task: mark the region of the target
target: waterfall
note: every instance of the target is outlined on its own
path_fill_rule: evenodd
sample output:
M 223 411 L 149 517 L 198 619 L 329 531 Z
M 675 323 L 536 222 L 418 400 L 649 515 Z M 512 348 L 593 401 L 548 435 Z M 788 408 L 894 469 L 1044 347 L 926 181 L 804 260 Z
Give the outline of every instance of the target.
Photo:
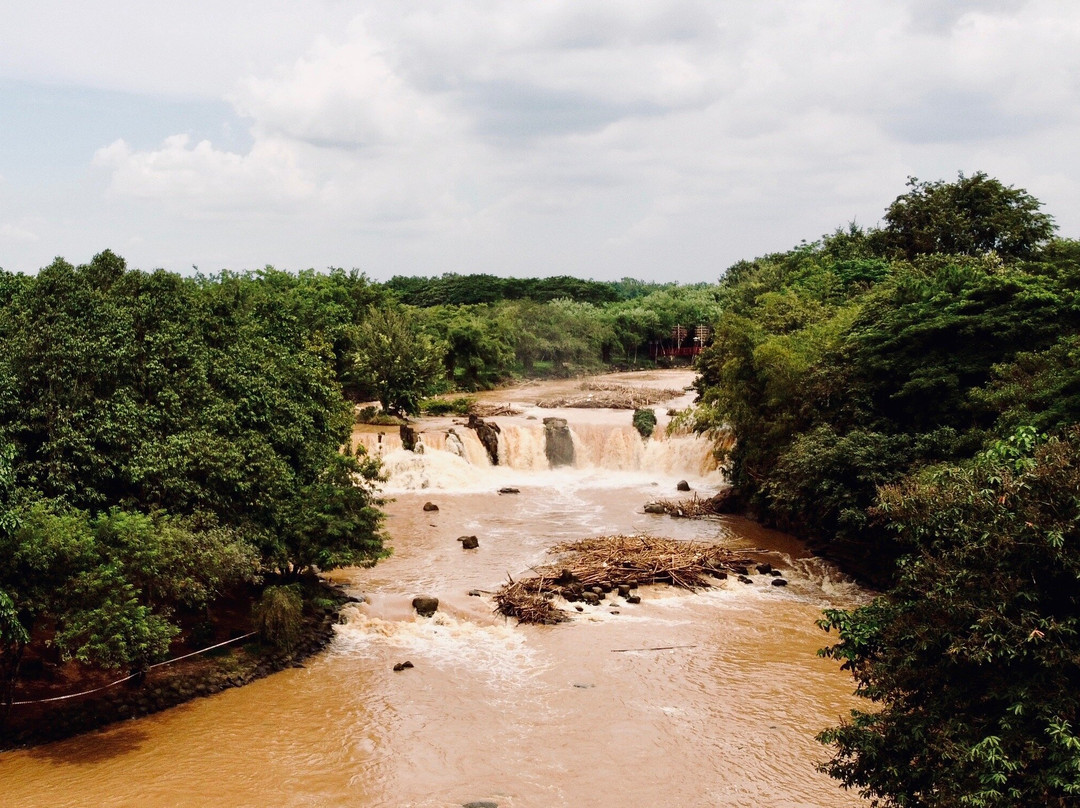
M 654 437 L 644 440 L 632 426 L 601 423 L 569 424 L 568 433 L 573 445 L 573 464 L 553 469 L 549 452 L 552 431 L 539 422 L 508 418 L 501 421 L 498 439 L 498 465 L 494 466 L 474 430 L 456 424 L 448 428 L 418 429 L 418 452 L 404 451 L 398 434 L 363 431 L 354 436 L 354 442 L 382 459 L 390 488 L 396 490 L 484 488 L 506 484 L 511 478 L 515 484 L 543 483 L 545 474 L 592 473 L 603 471 L 698 478 L 705 484 L 720 483 L 720 475 L 710 442 L 701 436 L 680 434 L 670 435 L 658 428 Z M 557 440 L 565 441 L 565 432 L 557 433 Z
M 519 470 L 530 471 L 540 471 L 549 469 L 545 448 L 545 432 L 542 426 L 514 424 L 503 424 L 499 441 L 499 461 L 500 465 Z

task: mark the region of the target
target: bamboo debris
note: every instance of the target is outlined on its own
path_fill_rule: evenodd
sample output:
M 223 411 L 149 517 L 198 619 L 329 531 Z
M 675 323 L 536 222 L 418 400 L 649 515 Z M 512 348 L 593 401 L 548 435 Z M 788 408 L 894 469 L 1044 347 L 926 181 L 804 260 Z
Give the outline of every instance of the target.
M 640 585 L 662 583 L 693 590 L 709 588 L 716 578 L 744 571 L 750 560 L 736 557 L 731 551 L 718 546 L 647 536 L 606 536 L 559 544 L 548 551 L 561 557 L 560 561 L 534 570 L 534 576 L 509 581 L 495 594 L 496 612 L 516 618 L 521 622 L 551 624 L 567 619 L 568 615 L 552 601 L 557 596 L 571 602 L 598 598 L 600 594 L 620 590 L 625 592 Z
M 473 403 L 469 408 L 469 414 L 484 418 L 499 416 L 511 416 L 520 415 L 522 411 L 513 407 L 509 404 L 493 404 Z
M 683 391 L 679 390 L 648 388 L 638 388 L 619 384 L 591 382 L 583 382 L 579 387 L 583 394 L 577 395 L 552 397 L 538 401 L 537 406 L 543 408 L 590 408 L 635 409 L 651 406 L 683 395 Z
M 511 578 L 495 593 L 496 612 L 509 617 L 515 617 L 521 623 L 553 625 L 568 619 L 568 614 L 552 602 L 554 595 L 544 591 L 542 575 L 540 580 L 527 578 L 515 581 Z
M 647 513 L 662 513 L 677 517 L 694 518 L 717 515 L 724 513 L 724 502 L 715 497 L 702 498 L 694 494 L 690 499 L 664 499 L 652 500 L 645 507 Z

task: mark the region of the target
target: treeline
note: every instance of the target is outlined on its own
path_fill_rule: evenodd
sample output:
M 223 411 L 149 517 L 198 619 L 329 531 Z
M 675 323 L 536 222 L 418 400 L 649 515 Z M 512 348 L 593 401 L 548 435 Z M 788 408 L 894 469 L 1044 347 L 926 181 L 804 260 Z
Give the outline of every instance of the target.
M 0 595 L 0 705 L 9 702 L 25 649 L 32 640 L 46 642 L 54 653 L 89 664 L 138 670 L 167 653 L 185 615 L 203 615 L 217 597 L 253 581 L 293 582 L 311 570 L 372 562 L 383 553 L 372 462 L 340 451 L 349 441 L 353 409 L 341 393 L 354 361 L 357 318 L 379 296 L 359 276 L 276 273 L 187 278 L 162 271 L 130 271 L 119 257 L 106 251 L 79 268 L 58 260 L 32 277 L 0 272 Z
M 600 304 L 568 296 L 544 301 L 526 297 L 477 303 L 405 304 L 392 284 L 372 286 L 369 291 L 383 296 L 358 316 L 367 323 L 356 332 L 364 349 L 355 353 L 360 370 L 344 377 L 346 394 L 357 400 L 378 398 L 387 411 L 403 415 L 416 413 L 422 397 L 451 390 L 475 390 L 489 388 L 517 376 L 568 376 L 610 367 L 651 367 L 650 344 L 670 339 L 675 326 L 711 325 L 720 313 L 716 287 L 704 284 L 682 286 L 646 284 L 625 279 L 614 283 L 582 282 L 587 289 L 605 286 L 621 299 Z M 544 279 L 506 279 L 506 283 L 571 293 L 574 286 L 557 277 L 548 287 Z M 445 276 L 441 279 L 411 279 L 420 290 L 430 283 L 439 289 L 447 277 L 464 288 L 484 290 L 486 279 L 474 287 L 472 278 Z M 461 294 L 454 299 L 472 299 L 477 295 Z
M 504 278 L 488 274 L 463 275 L 448 273 L 439 277 L 395 276 L 383 285 L 403 304 L 420 307 L 443 305 L 468 305 L 525 299 L 542 302 L 563 298 L 597 305 L 622 299 L 616 284 L 563 276 L 544 278 Z
M 740 503 L 769 522 L 793 530 L 888 591 L 868 607 L 828 612 L 822 626 L 839 632 L 839 643 L 824 651 L 853 672 L 861 694 L 878 703 L 822 737 L 836 749 L 825 771 L 887 805 L 924 806 L 1073 805 L 1080 793 L 1080 699 L 1080 575 L 1080 507 L 1076 478 L 1080 462 L 1080 301 L 1080 243 L 1054 237 L 1054 224 L 1035 198 L 980 173 L 951 182 L 912 182 L 887 210 L 880 230 L 849 226 L 815 243 L 733 266 L 720 283 L 721 314 L 713 344 L 701 357 L 699 428 L 734 431 L 731 474 Z
M 673 327 L 713 323 L 719 314 L 715 287 L 703 284 L 659 289 L 633 298 L 600 305 L 564 297 L 547 302 L 524 299 L 472 305 L 444 305 L 405 309 L 408 315 L 444 352 L 445 381 L 460 389 L 477 389 L 494 385 L 516 374 L 536 374 L 567 375 L 600 368 L 606 364 L 637 366 L 649 364 L 649 342 L 670 339 Z
M 918 468 L 944 461 L 962 460 L 1023 424 L 1048 432 L 1080 418 L 1075 356 L 1080 315 L 1080 243 L 1052 238 L 1051 222 L 1030 197 L 979 174 L 953 183 L 918 184 L 887 211 L 885 229 L 865 231 L 854 226 L 794 250 L 734 265 L 719 284 L 722 310 L 713 345 L 700 358 L 704 421 L 729 423 L 739 438 L 732 457 L 732 477 L 746 505 L 767 520 L 809 536 L 836 555 L 878 581 L 887 578 L 897 551 L 886 521 L 872 510 L 879 486 L 895 483 Z M 957 247 L 956 228 L 968 233 L 969 239 Z

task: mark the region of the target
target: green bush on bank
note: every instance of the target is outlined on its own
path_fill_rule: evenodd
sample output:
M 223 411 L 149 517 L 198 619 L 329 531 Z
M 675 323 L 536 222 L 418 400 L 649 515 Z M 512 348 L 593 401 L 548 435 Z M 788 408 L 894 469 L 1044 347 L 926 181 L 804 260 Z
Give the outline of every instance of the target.
M 260 599 L 253 607 L 253 617 L 255 629 L 263 641 L 285 651 L 292 650 L 300 639 L 303 613 L 303 600 L 297 584 L 287 586 L 269 586 L 264 590 Z

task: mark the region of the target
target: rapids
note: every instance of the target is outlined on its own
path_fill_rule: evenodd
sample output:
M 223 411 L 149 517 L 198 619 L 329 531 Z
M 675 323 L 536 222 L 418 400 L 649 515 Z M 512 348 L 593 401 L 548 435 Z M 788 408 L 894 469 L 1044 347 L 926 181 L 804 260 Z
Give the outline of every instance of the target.
M 691 396 L 656 407 L 661 426 L 647 443 L 630 426 L 629 410 L 537 410 L 530 404 L 559 385 L 548 383 L 488 394 L 486 400 L 522 407 L 522 415 L 500 417 L 499 465 L 493 465 L 473 432 L 450 418 L 421 420 L 422 455 L 403 451 L 393 428 L 357 428 L 354 440 L 382 458 L 389 475 L 385 486 L 392 557 L 369 569 L 338 570 L 330 576 L 365 601 L 349 608 L 329 650 L 306 666 L 169 711 L 59 743 L 0 755 L 0 806 L 370 806 L 438 808 L 487 799 L 504 808 L 556 808 L 601 803 L 633 808 L 660 806 L 842 806 L 863 804 L 813 768 L 828 753 L 813 736 L 855 705 L 850 678 L 814 653 L 828 638 L 813 625 L 823 607 L 858 603 L 866 595 L 787 536 L 732 516 L 697 522 L 641 513 L 647 499 L 676 496 L 675 481 L 685 478 L 696 492 L 710 495 L 723 480 L 708 446 L 695 436 L 663 436 L 667 407 L 685 406 Z M 494 615 L 489 594 L 509 576 L 527 574 L 556 542 L 618 532 L 639 532 L 725 544 L 782 567 L 790 586 L 768 587 L 767 575 L 696 594 L 651 586 L 638 606 L 609 600 L 553 627 L 517 626 Z M 575 464 L 551 470 L 544 451 L 542 418 L 568 418 L 575 447 Z M 693 379 L 686 371 L 615 376 L 616 381 L 680 389 Z M 410 601 L 419 593 L 437 596 L 441 607 L 430 620 L 415 616 Z M 480 549 L 464 552 L 455 539 L 465 533 L 479 536 Z M 392 666 L 407 659 L 416 667 L 395 673 Z M 498 494 L 507 485 L 521 493 Z M 440 510 L 421 510 L 427 500 Z

